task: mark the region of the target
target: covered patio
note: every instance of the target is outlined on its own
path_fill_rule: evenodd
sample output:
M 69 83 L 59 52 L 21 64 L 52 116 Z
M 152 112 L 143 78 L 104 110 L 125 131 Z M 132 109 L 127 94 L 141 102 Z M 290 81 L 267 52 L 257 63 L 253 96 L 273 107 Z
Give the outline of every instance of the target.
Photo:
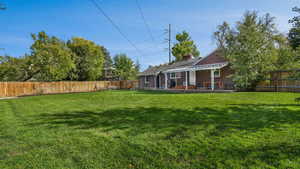
M 195 90 L 224 90 L 233 89 L 233 84 L 229 82 L 230 81 L 225 78 L 227 72 L 226 71 L 226 67 L 228 66 L 228 62 L 224 62 L 222 63 L 210 64 L 200 65 L 196 65 L 177 69 L 173 69 L 167 70 L 163 72 L 165 77 L 169 77 L 165 79 L 165 89 L 172 89 Z

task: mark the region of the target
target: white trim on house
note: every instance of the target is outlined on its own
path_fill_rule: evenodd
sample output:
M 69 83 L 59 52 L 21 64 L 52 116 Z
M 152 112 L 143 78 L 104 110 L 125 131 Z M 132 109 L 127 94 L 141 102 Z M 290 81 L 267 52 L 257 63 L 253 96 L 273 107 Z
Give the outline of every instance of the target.
M 163 72 L 165 73 L 171 73 L 182 72 L 189 71 L 193 69 L 193 67 L 189 66 L 190 67 L 186 67 L 175 69 L 170 69 Z
M 170 74 L 170 79 L 180 79 L 182 77 L 181 74 L 178 74 L 182 72 L 173 72 L 171 73 Z M 174 75 L 176 76 L 173 76 Z
M 196 85 L 196 71 L 190 71 L 189 73 L 189 77 L 190 83 L 189 81 L 190 85 Z
M 230 63 L 226 62 L 222 62 L 222 63 L 209 64 L 203 65 L 197 65 L 193 67 L 195 71 L 200 70 L 209 70 L 216 69 L 220 69 L 228 65 Z
M 214 77 L 216 78 L 220 78 L 221 76 L 221 69 L 215 69 L 214 72 Z
M 174 73 L 179 72 L 192 71 L 205 70 L 209 70 L 220 69 L 228 65 L 230 63 L 226 62 L 222 62 L 222 63 L 209 64 L 203 65 L 197 65 L 186 67 L 175 69 L 170 69 L 163 72 L 165 73 Z

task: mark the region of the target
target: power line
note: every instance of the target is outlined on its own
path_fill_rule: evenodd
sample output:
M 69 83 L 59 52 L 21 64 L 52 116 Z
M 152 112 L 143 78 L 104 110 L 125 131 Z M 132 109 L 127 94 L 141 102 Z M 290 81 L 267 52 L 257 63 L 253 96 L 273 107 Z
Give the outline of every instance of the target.
M 149 25 L 148 22 L 147 22 L 144 14 L 140 4 L 138 0 L 136 0 L 136 3 L 140 13 L 143 21 L 150 36 L 153 42 L 155 41 L 154 37 L 152 33 Z
M 121 37 L 122 35 L 124 39 L 127 40 L 130 45 L 141 55 L 142 55 L 142 53 L 132 41 L 126 36 L 115 22 L 109 17 L 98 3 L 94 0 L 89 0 L 98 10 L 113 26 L 121 35 Z

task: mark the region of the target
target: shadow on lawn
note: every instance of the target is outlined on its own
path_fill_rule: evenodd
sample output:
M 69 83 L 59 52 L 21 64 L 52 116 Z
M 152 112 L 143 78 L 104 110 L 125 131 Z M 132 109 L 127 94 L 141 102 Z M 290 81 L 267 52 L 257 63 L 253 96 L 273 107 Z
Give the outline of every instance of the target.
M 129 151 L 131 154 L 129 158 L 135 166 L 142 165 L 140 162 L 146 159 L 150 161 L 153 166 L 158 165 L 154 168 L 177 168 L 172 166 L 174 161 L 178 164 L 182 165 L 181 168 L 191 168 L 192 165 L 196 168 L 241 168 L 241 166 L 247 166 L 250 168 L 268 168 L 273 165 L 276 168 L 289 168 L 287 167 L 278 167 L 283 165 L 284 160 L 288 160 L 288 165 L 292 165 L 290 161 L 295 163 L 300 158 L 300 150 L 299 139 L 289 143 L 284 142 L 282 143 L 274 142 L 262 144 L 260 143 L 248 146 L 239 144 L 224 144 L 217 141 L 214 143 L 212 140 L 223 138 L 222 134 L 231 134 L 233 129 L 250 132 L 266 128 L 270 128 L 276 130 L 282 125 L 288 124 L 291 125 L 300 123 L 300 111 L 288 109 L 283 107 L 277 107 L 245 105 L 237 105 L 224 108 L 201 108 L 187 109 L 165 108 L 150 107 L 120 108 L 103 111 L 90 111 L 68 112 L 53 114 L 44 114 L 37 117 L 37 122 L 31 125 L 45 125 L 51 127 L 63 127 L 68 126 L 75 129 L 97 129 L 107 131 L 122 131 L 129 136 L 132 136 L 147 133 L 164 133 L 166 140 L 175 139 L 179 138 L 184 139 L 191 136 L 186 132 L 196 127 L 201 130 L 207 130 L 209 127 L 214 126 L 213 130 L 206 133 L 205 137 L 216 136 L 220 135 L 222 137 L 210 137 L 212 143 L 205 144 L 188 141 L 180 141 L 180 147 L 178 155 L 170 155 L 148 145 L 138 144 L 134 144 L 127 140 L 116 148 L 115 156 L 122 158 L 127 158 Z M 149 153 L 151 156 L 144 155 Z M 179 143 L 175 141 L 174 144 Z
M 300 104 L 228 104 L 231 106 L 237 106 L 252 107 L 287 107 L 291 106 L 291 107 L 295 106 L 293 107 L 297 107 L 299 106 L 300 108 Z
M 275 129 L 284 124 L 289 124 L 300 123 L 300 115 L 299 111 L 280 107 L 271 108 L 267 106 L 249 106 L 242 105 L 238 106 L 232 106 L 225 108 L 205 108 L 183 109 L 167 108 L 147 107 L 125 108 L 112 109 L 98 112 L 94 111 L 62 112 L 64 113 L 50 114 L 43 114 L 38 116 L 37 123 L 31 125 L 39 125 L 50 124 L 51 127 L 57 127 L 61 125 L 83 129 L 100 128 L 106 131 L 119 130 L 126 130 L 131 135 L 136 135 L 151 132 L 161 132 L 167 129 L 175 129 L 174 133 L 178 133 L 178 130 L 186 130 L 190 127 L 194 126 L 198 126 L 204 129 L 208 126 L 215 125 L 215 132 L 212 134 L 219 134 L 229 129 L 233 129 L 255 131 L 264 128 L 271 128 Z

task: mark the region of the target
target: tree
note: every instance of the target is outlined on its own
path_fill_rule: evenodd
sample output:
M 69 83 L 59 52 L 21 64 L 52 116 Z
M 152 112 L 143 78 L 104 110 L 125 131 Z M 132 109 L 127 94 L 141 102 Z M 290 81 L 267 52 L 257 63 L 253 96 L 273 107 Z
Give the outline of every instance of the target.
M 275 68 L 278 70 L 291 70 L 289 69 L 299 68 L 300 65 L 299 64 L 297 56 L 297 51 L 293 50 L 289 43 L 288 38 L 283 35 L 280 34 L 280 35 L 275 36 L 275 40 L 276 54 L 276 60 L 274 64 Z
M 102 47 L 102 48 L 104 55 L 104 61 L 105 59 L 104 63 L 104 67 L 107 68 L 111 68 L 113 65 L 113 61 L 110 55 L 110 54 L 106 48 Z
M 176 41 L 177 39 L 178 43 L 176 43 L 172 49 L 172 54 L 176 57 L 176 61 L 180 61 L 184 59 L 182 58 L 187 55 L 191 54 L 195 57 L 199 57 L 200 55 L 200 53 L 195 44 L 193 40 L 191 40 L 191 38 L 189 34 L 187 32 L 183 31 L 183 32 L 176 35 Z
M 27 76 L 26 63 L 26 58 L 16 58 L 9 56 L 0 56 L 0 81 L 21 81 Z
M 235 29 L 234 28 L 230 28 L 228 24 L 226 23 L 218 27 L 218 30 L 215 34 L 219 48 L 223 52 L 225 56 L 230 62 L 232 68 L 235 72 L 233 76 L 233 80 L 235 83 L 237 88 L 245 90 L 250 90 L 255 88 L 258 82 L 262 80 L 266 76 L 268 72 L 275 69 L 275 64 L 278 60 L 278 51 L 276 47 L 276 38 L 278 35 L 274 22 L 274 18 L 267 14 L 259 18 L 257 12 L 246 12 L 242 21 L 237 22 Z
M 125 54 L 119 54 L 114 57 L 114 65 L 116 76 L 118 76 L 120 80 L 131 80 L 136 79 L 137 73 L 137 68 L 133 61 Z
M 31 53 L 29 57 L 29 62 L 31 78 L 33 78 L 39 81 L 58 81 L 66 79 L 68 76 L 70 71 L 75 68 L 72 58 L 72 53 L 70 49 L 66 46 L 64 42 L 53 36 L 49 37 L 45 32 L 40 32 L 37 35 L 32 33 L 32 37 L 34 41 L 31 47 Z
M 138 79 L 138 75 L 141 69 L 141 63 L 140 65 L 139 60 L 137 60 L 134 67 L 134 74 L 133 72 L 134 79 Z
M 289 32 L 288 37 L 290 44 L 294 50 L 298 48 L 300 45 L 300 15 L 298 16 L 296 16 L 290 20 L 289 21 L 292 25 L 292 27 Z M 294 6 L 293 11 L 300 14 L 300 8 L 296 7 L 295 8 Z
M 76 68 L 72 72 L 70 76 L 70 79 L 75 80 L 85 81 L 86 80 L 90 81 L 91 80 L 96 80 L 102 76 L 103 67 L 105 56 L 106 58 L 108 54 L 109 55 L 107 51 L 104 47 L 98 45 L 91 41 L 76 37 L 71 40 L 67 42 L 67 46 L 70 48 L 73 53 L 73 59 L 75 62 Z

